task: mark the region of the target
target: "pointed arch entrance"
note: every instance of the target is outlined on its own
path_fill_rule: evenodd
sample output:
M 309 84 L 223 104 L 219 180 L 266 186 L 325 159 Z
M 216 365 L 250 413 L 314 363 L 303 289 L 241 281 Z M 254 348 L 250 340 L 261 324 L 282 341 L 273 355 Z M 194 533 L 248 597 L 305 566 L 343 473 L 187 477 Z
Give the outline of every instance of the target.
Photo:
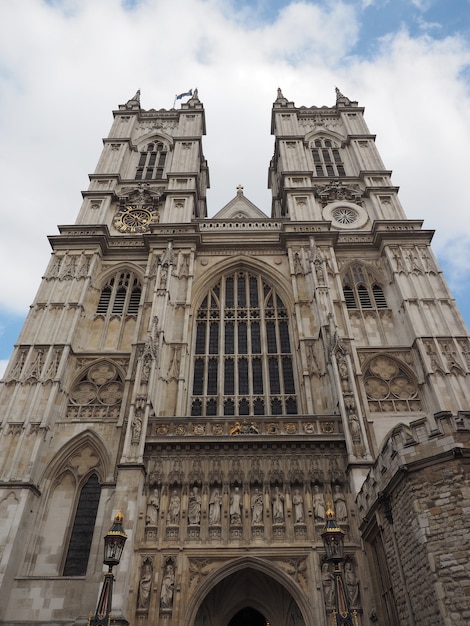
M 252 564 L 246 566 L 231 572 L 223 578 L 218 577 L 211 588 L 200 602 L 194 622 L 194 626 L 306 626 L 299 603 L 287 587 L 267 572 L 266 568 L 260 569 Z
M 258 611 L 250 607 L 246 607 L 239 611 L 230 621 L 228 626 L 264 626 L 268 623 L 265 617 Z

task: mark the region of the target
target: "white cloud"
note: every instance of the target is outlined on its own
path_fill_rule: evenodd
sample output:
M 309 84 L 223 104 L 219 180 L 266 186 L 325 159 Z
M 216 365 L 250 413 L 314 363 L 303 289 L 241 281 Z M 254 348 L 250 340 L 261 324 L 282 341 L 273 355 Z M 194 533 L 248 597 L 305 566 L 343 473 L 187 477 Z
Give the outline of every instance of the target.
M 127 12 L 118 0 L 71 0 L 51 6 L 39 0 L 24 0 L 20 3 L 0 3 L 0 76 L 0 164 L 3 177 L 0 241 L 0 261 L 4 270 L 0 276 L 1 306 L 14 311 L 25 311 L 32 300 L 50 253 L 46 235 L 57 233 L 56 224 L 73 223 L 81 203 L 80 191 L 88 187 L 87 174 L 94 170 L 101 148 L 100 138 L 106 136 L 112 120 L 111 111 L 141 88 L 143 108 L 171 108 L 175 94 L 197 86 L 206 110 L 207 131 L 204 148 L 209 164 L 212 187 L 208 197 L 212 215 L 234 196 L 237 183 L 244 184 L 246 196 L 266 212 L 270 212 L 267 172 L 274 141 L 269 135 L 271 106 L 278 86 L 297 105 L 333 105 L 335 85 L 366 108 L 366 118 L 387 167 L 394 169 L 394 182 L 402 188 L 400 196 L 409 217 L 425 219 L 425 228 L 437 228 L 436 249 L 445 255 L 452 241 L 460 242 L 447 257 L 465 281 L 470 273 L 465 247 L 470 243 L 466 177 L 467 145 L 470 136 L 469 91 L 460 71 L 470 62 L 470 46 L 457 38 L 435 41 L 428 37 L 413 39 L 404 31 L 377 42 L 374 59 L 362 59 L 352 53 L 360 28 L 360 8 L 338 2 L 321 5 L 296 2 L 282 9 L 270 24 L 250 19 L 250 8 L 237 15 L 224 0 L 181 0 L 172 3 L 146 0 Z

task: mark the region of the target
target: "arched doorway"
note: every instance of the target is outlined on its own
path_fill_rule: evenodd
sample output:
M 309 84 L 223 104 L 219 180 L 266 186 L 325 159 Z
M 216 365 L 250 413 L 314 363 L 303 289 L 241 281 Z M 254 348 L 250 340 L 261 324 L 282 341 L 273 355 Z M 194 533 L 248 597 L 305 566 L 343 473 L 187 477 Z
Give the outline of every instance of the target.
M 264 616 L 258 611 L 250 607 L 245 607 L 236 614 L 230 621 L 228 626 L 267 626 L 268 623 Z
M 305 626 L 305 622 L 296 601 L 286 587 L 265 572 L 250 567 L 246 567 L 230 574 L 218 582 L 205 597 L 198 608 L 194 626 L 268 626 Z

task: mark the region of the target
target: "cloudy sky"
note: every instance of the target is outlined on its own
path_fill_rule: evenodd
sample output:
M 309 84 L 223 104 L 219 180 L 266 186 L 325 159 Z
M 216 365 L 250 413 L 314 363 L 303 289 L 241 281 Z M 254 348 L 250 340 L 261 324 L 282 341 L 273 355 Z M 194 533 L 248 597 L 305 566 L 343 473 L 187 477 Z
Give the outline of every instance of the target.
M 366 108 L 366 119 L 387 168 L 393 170 L 393 182 L 400 187 L 400 198 L 409 218 L 424 219 L 424 228 L 436 230 L 433 246 L 465 318 L 470 326 L 470 238 L 469 159 L 467 147 L 470 143 L 470 0 L 8 0 L 0 0 L 0 171 L 2 195 L 0 209 L 0 374 L 10 355 L 51 253 L 46 235 L 57 234 L 57 225 L 74 223 L 90 173 L 94 171 L 101 149 L 101 138 L 107 135 L 112 122 L 111 111 L 127 101 L 140 87 L 142 109 L 173 107 L 175 94 L 197 87 L 206 111 L 207 127 L 204 149 L 210 167 L 209 215 L 213 215 L 235 195 L 237 183 L 243 184 L 246 196 L 267 214 L 271 211 L 266 175 L 274 144 L 270 133 L 270 112 L 278 86 L 297 106 L 334 105 L 334 86 Z

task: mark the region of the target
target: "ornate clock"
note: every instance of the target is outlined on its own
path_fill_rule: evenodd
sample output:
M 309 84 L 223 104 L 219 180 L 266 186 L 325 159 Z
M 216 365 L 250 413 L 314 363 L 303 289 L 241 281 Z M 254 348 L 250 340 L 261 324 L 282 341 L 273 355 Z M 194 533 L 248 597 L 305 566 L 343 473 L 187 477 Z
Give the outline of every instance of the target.
M 128 204 L 121 207 L 115 215 L 113 219 L 113 225 L 119 232 L 126 233 L 144 233 L 150 231 L 150 226 L 159 222 L 159 214 L 157 209 L 151 205 L 135 204 Z

